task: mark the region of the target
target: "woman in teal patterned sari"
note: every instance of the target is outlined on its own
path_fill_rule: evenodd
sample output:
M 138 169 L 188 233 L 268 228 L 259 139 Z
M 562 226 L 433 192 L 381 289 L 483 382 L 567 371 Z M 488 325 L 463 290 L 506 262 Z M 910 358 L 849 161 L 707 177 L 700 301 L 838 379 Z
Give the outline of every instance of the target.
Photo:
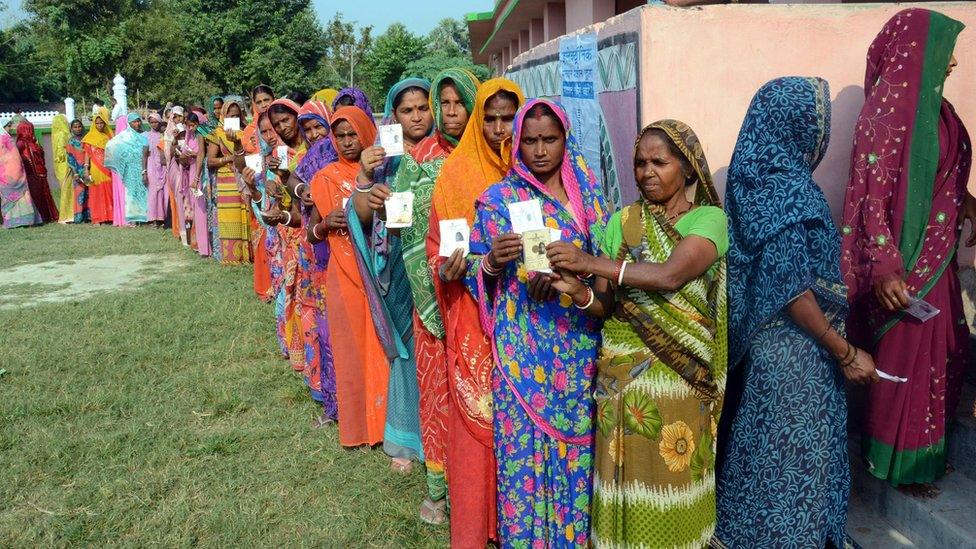
M 850 345 L 844 338 L 847 299 L 840 272 L 840 239 L 825 198 L 812 176 L 828 144 L 830 123 L 830 97 L 827 82 L 817 78 L 788 77 L 768 82 L 755 94 L 742 127 L 729 170 L 726 204 L 730 227 L 729 284 L 730 315 L 729 342 L 730 385 L 742 386 L 726 400 L 720 450 L 717 539 L 731 547 L 805 548 L 844 545 L 850 479 L 847 443 L 844 377 L 861 384 L 877 379 L 871 355 Z

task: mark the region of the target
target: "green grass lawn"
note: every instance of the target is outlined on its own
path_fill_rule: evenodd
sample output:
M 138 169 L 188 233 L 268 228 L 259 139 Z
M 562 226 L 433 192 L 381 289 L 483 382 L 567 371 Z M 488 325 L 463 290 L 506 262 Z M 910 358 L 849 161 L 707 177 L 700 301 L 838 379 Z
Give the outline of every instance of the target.
M 122 254 L 156 254 L 171 269 L 121 289 L 61 303 L 34 303 L 32 298 L 46 289 L 37 279 L 0 287 L 0 294 L 21 302 L 14 308 L 0 309 L 0 411 L 0 546 L 204 545 L 209 546 L 447 546 L 447 528 L 426 526 L 415 517 L 425 487 L 421 466 L 408 477 L 393 473 L 382 450 L 345 450 L 338 446 L 335 429 L 313 430 L 310 423 L 319 412 L 302 381 L 278 354 L 271 307 L 256 300 L 251 289 L 251 267 L 224 267 L 185 250 L 166 230 L 51 225 L 40 228 L 0 230 L 0 271 L 20 265 Z M 67 280 L 47 286 L 53 292 L 71 281 Z

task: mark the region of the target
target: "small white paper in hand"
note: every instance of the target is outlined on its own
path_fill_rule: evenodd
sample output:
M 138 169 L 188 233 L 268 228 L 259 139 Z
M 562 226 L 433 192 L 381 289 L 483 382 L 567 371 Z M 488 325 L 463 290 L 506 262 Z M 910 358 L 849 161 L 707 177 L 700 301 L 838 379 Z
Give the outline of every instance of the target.
M 342 201 L 342 209 L 345 210 L 349 201 L 349 198 L 343 198 Z
M 240 131 L 240 118 L 236 117 L 229 117 L 224 119 L 223 128 L 226 131 Z
M 263 169 L 263 160 L 261 154 L 251 154 L 244 157 L 246 167 L 250 169 L 256 173 L 254 174 L 260 174 Z
M 906 378 L 900 377 L 889 374 L 881 370 L 876 370 L 876 372 L 881 379 L 883 379 L 895 382 L 903 383 L 909 380 Z
M 378 128 L 380 146 L 384 149 L 386 157 L 399 156 L 404 155 L 404 147 L 402 126 L 399 124 L 391 124 L 389 125 L 380 125 Z
M 279 169 L 286 170 L 288 167 L 288 145 L 279 145 L 276 149 L 276 155 L 279 160 Z
M 414 193 L 410 192 L 393 192 L 386 201 L 385 207 L 386 211 L 386 226 L 389 228 L 404 228 L 412 226 Z
M 513 232 L 517 234 L 522 234 L 529 231 L 540 230 L 545 228 L 542 215 L 541 203 L 536 199 L 526 201 L 511 203 L 508 206 Z
M 937 308 L 925 301 L 912 296 L 908 296 L 910 304 L 905 310 L 907 313 L 924 322 L 938 315 L 941 311 Z
M 468 225 L 467 219 L 461 218 L 459 219 L 442 220 L 439 222 L 440 234 L 440 239 L 439 256 L 444 257 L 450 257 L 457 250 L 462 248 L 464 255 L 470 254 L 470 229 Z

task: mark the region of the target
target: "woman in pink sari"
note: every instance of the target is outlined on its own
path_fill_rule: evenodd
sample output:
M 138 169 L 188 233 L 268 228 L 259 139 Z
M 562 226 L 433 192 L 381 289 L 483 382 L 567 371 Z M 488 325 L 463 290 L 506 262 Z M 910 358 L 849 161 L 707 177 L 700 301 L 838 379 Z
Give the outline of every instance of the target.
M 878 370 L 907 379 L 907 383 L 883 380 L 870 387 L 862 452 L 871 473 L 915 496 L 932 497 L 938 492 L 931 484 L 946 472 L 946 428 L 959 400 L 970 335 L 963 312 L 955 255 L 963 220 L 976 221 L 976 200 L 966 190 L 970 170 L 971 150 L 968 133 L 951 105 L 942 96 L 943 84 L 955 65 L 954 46 L 963 24 L 936 12 L 912 8 L 893 15 L 869 48 L 865 81 L 866 100 L 856 127 L 851 176 L 844 206 L 842 268 L 853 312 L 847 325 L 873 353 Z M 915 299 L 925 300 L 940 312 L 924 322 L 905 311 Z M 966 244 L 976 243 L 976 234 Z
M 151 130 L 147 134 L 148 144 L 147 155 L 145 162 L 148 183 L 147 192 L 147 221 L 153 223 L 158 227 L 163 225 L 166 215 L 165 175 L 166 167 L 163 162 L 162 152 L 159 146 L 162 136 L 163 120 L 157 112 L 150 112 L 148 118 Z

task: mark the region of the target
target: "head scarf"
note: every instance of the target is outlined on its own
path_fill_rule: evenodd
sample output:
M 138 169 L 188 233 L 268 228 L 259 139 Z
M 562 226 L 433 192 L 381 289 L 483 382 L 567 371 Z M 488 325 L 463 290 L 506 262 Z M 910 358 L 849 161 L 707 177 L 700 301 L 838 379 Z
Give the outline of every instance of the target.
M 420 78 L 407 78 L 393 85 L 388 92 L 384 108 L 384 116 L 382 122 L 385 125 L 397 123 L 395 116 L 395 102 L 397 97 L 406 90 L 410 88 L 420 88 L 427 92 L 429 99 L 430 83 L 428 80 Z M 373 178 L 377 181 L 386 183 L 391 180 L 398 170 L 402 159 L 402 155 L 387 157 Z M 433 130 L 433 125 L 427 134 L 428 136 Z
M 826 199 L 812 175 L 827 148 L 830 125 L 830 96 L 827 82 L 818 78 L 788 77 L 773 80 L 759 89 L 751 102 L 738 137 L 728 174 L 726 201 L 730 237 L 728 290 L 731 308 L 729 329 L 730 365 L 734 367 L 748 347 L 757 330 L 797 296 L 814 286 L 818 278 L 829 284 L 840 284 L 840 275 L 838 267 L 839 241 Z M 831 292 L 824 292 L 825 297 L 832 298 Z
M 655 122 L 645 127 L 639 134 L 634 143 L 635 156 L 640 143 L 643 138 L 650 130 L 655 129 L 663 131 L 691 165 L 695 178 L 692 184 L 696 187 L 694 201 L 695 205 L 703 205 L 720 206 L 720 200 L 714 186 L 712 176 L 699 139 L 690 126 L 680 121 L 667 119 Z
M 155 111 L 151 111 L 147 116 L 147 118 L 150 123 L 155 122 L 162 122 L 162 118 L 159 114 L 159 113 Z M 154 130 L 153 130 L 151 126 L 149 131 L 156 131 Z
M 274 100 L 265 112 L 269 117 L 270 121 L 270 109 L 276 105 L 280 105 L 284 106 L 292 112 L 296 117 L 296 123 L 300 141 L 305 143 L 305 138 L 297 118 L 301 110 L 301 107 L 291 99 L 283 98 Z M 283 144 L 287 144 L 281 135 L 277 131 L 276 129 L 272 128 L 280 143 Z M 289 146 L 289 155 L 294 154 L 295 150 Z M 255 120 L 255 126 L 257 126 L 257 120 Z
M 352 106 L 344 106 L 335 111 L 332 117 L 332 122 L 333 128 L 339 121 L 346 121 L 352 126 L 357 135 L 359 141 L 364 149 L 373 145 L 377 136 L 377 129 L 371 117 L 366 115 L 364 111 L 360 108 Z M 338 161 L 344 164 L 354 164 L 339 155 Z
M 440 219 L 466 218 L 470 224 L 474 220 L 474 201 L 491 185 L 501 180 L 509 168 L 511 156 L 503 143 L 502 156 L 492 150 L 482 131 L 485 115 L 485 104 L 500 91 L 509 91 L 518 97 L 517 109 L 525 102 L 524 94 L 517 84 L 506 78 L 496 78 L 487 81 L 479 87 L 466 131 L 455 149 L 445 162 L 435 185 L 432 201 Z
M 70 169 L 65 148 L 70 138 L 70 129 L 69 124 L 65 115 L 59 113 L 53 120 L 51 125 L 54 166 L 56 179 L 60 182 L 64 182 L 70 173 Z
M 224 101 L 223 96 L 221 95 L 215 95 L 210 97 L 206 110 L 209 115 L 210 119 L 216 121 L 219 117 L 220 113 L 216 112 L 214 105 L 217 100 Z
M 361 89 L 355 87 L 345 88 L 339 91 L 331 104 L 334 113 L 340 108 L 339 101 L 346 97 L 352 98 L 355 106 L 359 108 L 372 119 L 373 113 L 372 107 L 366 95 Z
M 956 40 L 964 25 L 939 13 L 913 7 L 896 13 L 886 24 L 868 49 L 864 88 L 866 99 L 856 125 L 850 180 L 846 195 L 842 229 L 843 237 L 842 272 L 849 287 L 851 302 L 869 294 L 874 281 L 893 274 L 904 275 L 911 294 L 924 295 L 939 277 L 953 257 L 957 239 L 954 229 L 958 210 L 956 185 L 965 186 L 969 161 L 968 136 L 948 102 L 943 99 L 943 83 Z M 891 315 L 878 311 L 883 320 Z M 965 163 L 961 174 L 955 169 Z M 929 237 L 931 246 L 922 247 Z
M 546 185 L 539 181 L 523 161 L 518 145 L 526 116 L 534 106 L 541 104 L 547 105 L 556 115 L 565 131 L 566 141 L 563 160 L 560 167 L 563 184 L 569 199 L 571 212 L 578 230 L 583 234 L 588 234 L 590 226 L 598 220 L 596 213 L 585 209 L 583 205 L 582 190 L 598 184 L 593 173 L 586 164 L 580 148 L 571 130 L 568 116 L 563 108 L 556 102 L 546 99 L 531 99 L 516 114 L 513 130 L 512 166 L 507 177 L 519 177 L 544 194 L 550 194 Z
M 82 140 L 82 143 L 87 144 L 100 149 L 104 149 L 108 141 L 113 135 L 110 125 L 109 113 L 108 109 L 104 107 L 99 107 L 97 114 L 93 116 L 92 124 L 88 132 Z M 95 120 L 100 118 L 104 123 L 104 131 L 98 131 Z
M 330 115 L 326 103 L 316 100 L 310 100 L 304 104 L 299 112 L 299 125 L 304 120 L 313 119 L 317 120 L 325 126 L 329 134 L 311 144 L 308 151 L 297 167 L 294 173 L 302 182 L 309 183 L 316 173 L 327 165 L 337 160 L 338 156 L 331 138 L 331 130 Z
M 243 133 L 241 141 L 243 147 L 248 154 L 254 154 L 260 151 L 257 134 L 261 133 L 257 129 L 257 125 L 259 114 L 253 96 L 250 97 L 252 110 L 252 117 L 251 122 L 241 129 Z M 244 114 L 244 108 L 242 102 L 242 119 Z M 226 106 L 226 99 L 225 100 L 225 108 Z
M 44 158 L 44 153 L 43 149 L 38 142 L 35 135 L 35 129 L 32 123 L 26 119 L 22 119 L 18 124 L 16 128 L 17 144 L 23 158 L 39 177 L 46 177 L 47 173 Z M 41 198 L 34 197 L 38 200 Z
M 332 106 L 339 92 L 332 88 L 325 88 L 314 93 L 311 98 L 312 100 L 321 102 L 331 109 Z
M 113 170 L 121 176 L 124 181 L 128 182 L 141 180 L 143 149 L 148 146 L 148 139 L 145 134 L 134 130 L 127 125 L 131 122 L 141 117 L 136 113 L 132 112 L 125 117 L 119 117 L 117 124 L 117 134 L 108 141 L 105 150 L 105 166 Z
M 179 105 L 176 105 L 172 107 L 171 112 L 173 115 L 185 116 L 185 111 L 183 107 Z
M 451 68 L 440 72 L 435 77 L 431 85 L 430 106 L 436 128 L 450 144 L 456 146 L 459 140 L 448 135 L 443 132 L 443 121 L 441 107 L 441 87 L 448 81 L 454 84 L 469 114 L 473 112 L 476 92 L 481 83 L 477 77 L 468 70 L 459 68 Z

